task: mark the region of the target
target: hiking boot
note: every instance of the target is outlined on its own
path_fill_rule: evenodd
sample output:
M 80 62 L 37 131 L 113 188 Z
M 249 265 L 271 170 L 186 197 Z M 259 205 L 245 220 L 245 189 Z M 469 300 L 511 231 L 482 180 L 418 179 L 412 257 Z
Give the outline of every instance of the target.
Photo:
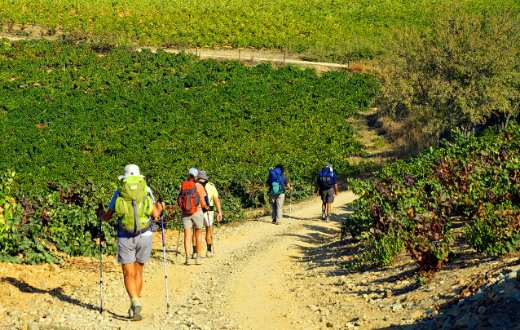
M 133 321 L 140 321 L 142 320 L 141 309 L 142 311 L 142 306 L 132 304 L 129 309 L 128 312 L 129 318 Z
M 272 224 L 276 224 L 276 219 L 273 219 L 272 222 Z
M 193 253 L 191 257 L 191 259 L 196 259 L 197 257 L 197 253 Z
M 212 251 L 207 251 L 206 256 L 208 258 L 214 257 L 213 256 L 213 255 Z
M 201 265 L 202 263 L 200 257 L 197 257 L 195 260 L 195 265 Z
M 189 266 L 190 264 L 190 259 L 188 258 L 186 258 L 184 264 L 184 265 Z
M 325 221 L 328 222 L 329 222 L 330 218 L 330 217 L 328 214 L 325 218 Z

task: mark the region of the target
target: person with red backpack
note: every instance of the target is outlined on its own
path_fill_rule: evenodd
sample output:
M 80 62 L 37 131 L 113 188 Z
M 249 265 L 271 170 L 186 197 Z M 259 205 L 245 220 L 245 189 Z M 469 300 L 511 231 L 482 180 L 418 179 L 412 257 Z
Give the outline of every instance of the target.
M 318 173 L 316 177 L 315 184 L 316 188 L 315 192 L 321 197 L 322 203 L 322 220 L 329 221 L 330 217 L 332 206 L 334 200 L 335 194 L 338 194 L 338 187 L 335 173 L 333 170 L 332 165 L 326 164 Z
M 280 164 L 272 168 L 270 168 L 268 172 L 268 177 L 266 183 L 269 188 L 269 196 L 272 209 L 272 223 L 279 225 L 283 217 L 283 206 L 285 198 L 285 192 L 287 189 L 291 189 L 288 179 L 284 174 L 284 167 Z
M 143 285 L 143 276 L 144 264 L 150 259 L 152 248 L 152 229 L 153 219 L 158 219 L 164 208 L 164 203 L 156 202 L 152 191 L 148 186 L 137 165 L 131 164 L 125 166 L 123 175 L 119 176 L 119 186 L 113 196 L 106 213 L 100 208 L 98 212 L 98 217 L 103 220 L 109 220 L 115 215 L 117 219 L 117 260 L 122 266 L 125 287 L 131 301 L 128 313 L 130 318 L 136 322 L 142 319 L 141 313 L 142 307 L 139 301 Z
M 187 179 L 181 183 L 177 203 L 181 210 L 182 214 L 182 220 L 184 228 L 185 265 L 190 265 L 190 260 L 189 256 L 192 242 L 192 236 L 194 230 L 195 242 L 193 241 L 195 265 L 201 265 L 200 256 L 201 248 L 202 244 L 201 239 L 201 235 L 204 224 L 204 217 L 203 210 L 209 209 L 206 200 L 206 193 L 204 188 L 201 184 L 197 182 L 198 170 L 195 168 L 190 168 L 189 170 Z

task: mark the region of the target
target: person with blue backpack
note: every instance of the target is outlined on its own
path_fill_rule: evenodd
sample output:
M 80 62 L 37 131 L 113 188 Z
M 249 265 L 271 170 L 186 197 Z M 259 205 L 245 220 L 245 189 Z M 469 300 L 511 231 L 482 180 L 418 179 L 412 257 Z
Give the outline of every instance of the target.
M 322 214 L 321 218 L 326 221 L 330 220 L 330 216 L 335 194 L 338 194 L 338 188 L 336 175 L 331 164 L 327 164 L 317 173 L 315 184 L 316 188 L 315 192 L 321 197 L 322 203 Z
M 122 267 L 125 287 L 130 299 L 129 318 L 135 321 L 142 320 L 141 312 L 142 307 L 139 301 L 143 285 L 143 274 L 144 264 L 150 259 L 152 248 L 152 229 L 153 221 L 158 219 L 164 208 L 164 203 L 156 202 L 152 191 L 141 174 L 138 165 L 130 164 L 125 166 L 123 175 L 119 176 L 119 183 L 106 212 L 99 208 L 98 217 L 103 220 L 110 220 L 114 215 L 117 219 L 117 261 Z
M 290 185 L 288 179 L 284 174 L 284 168 L 282 165 L 278 165 L 273 168 L 270 168 L 268 172 L 268 177 L 266 182 L 269 188 L 269 195 L 272 211 L 272 223 L 279 225 L 281 220 L 283 219 L 283 206 L 285 198 L 285 191 L 289 189 L 290 191 Z

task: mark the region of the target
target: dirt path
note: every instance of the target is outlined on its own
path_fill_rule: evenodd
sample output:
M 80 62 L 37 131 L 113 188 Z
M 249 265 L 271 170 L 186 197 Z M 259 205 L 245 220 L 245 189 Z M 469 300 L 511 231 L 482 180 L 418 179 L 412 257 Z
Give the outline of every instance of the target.
M 290 279 L 295 275 L 304 276 L 303 247 L 314 246 L 306 241 L 307 235 L 318 235 L 320 231 L 338 226 L 337 222 L 326 223 L 318 220 L 320 213 L 320 202 L 314 199 L 293 206 L 293 211 L 280 226 L 272 225 L 267 217 L 237 226 L 230 226 L 217 229 L 216 254 L 215 258 L 206 258 L 201 266 L 183 266 L 183 256 L 176 256 L 177 231 L 167 232 L 168 250 L 168 271 L 171 301 L 171 314 L 166 316 L 164 297 L 164 275 L 162 271 L 160 244 L 160 235 L 155 235 L 153 259 L 146 269 L 146 280 L 142 299 L 145 319 L 141 322 L 129 322 L 124 319 L 128 305 L 119 270 L 112 257 L 105 264 L 105 312 L 102 316 L 97 312 L 98 296 L 96 261 L 85 257 L 72 268 L 43 265 L 35 266 L 1 265 L 2 277 L 0 284 L 0 294 L 12 298 L 0 304 L 0 316 L 3 309 L 8 311 L 6 318 L 0 318 L 0 325 L 13 326 L 20 328 L 30 325 L 34 328 L 38 323 L 39 329 L 57 327 L 89 329 L 93 324 L 103 328 L 143 329 L 147 328 L 256 329 L 265 329 L 264 320 L 270 320 L 274 328 L 283 329 L 313 322 L 308 313 L 304 302 L 293 299 L 298 295 Z M 337 205 L 343 205 L 354 199 L 352 193 L 344 193 L 337 197 Z M 35 301 L 38 308 L 31 306 Z
M 0 329 L 278 329 L 370 329 L 411 325 L 421 318 L 436 315 L 440 306 L 456 298 L 466 283 L 504 262 L 500 260 L 467 260 L 440 272 L 431 283 L 418 288 L 413 278 L 414 264 L 405 256 L 395 265 L 387 269 L 377 269 L 364 272 L 348 271 L 348 265 L 358 248 L 355 242 L 339 239 L 340 220 L 349 213 L 348 203 L 354 199 L 353 193 L 347 192 L 338 195 L 333 220 L 327 223 L 320 220 L 320 201 L 313 199 L 293 206 L 293 211 L 280 226 L 271 225 L 269 217 L 217 229 L 216 254 L 214 258 L 205 258 L 202 266 L 182 266 L 182 256 L 176 256 L 177 231 L 167 231 L 169 285 L 171 301 L 170 314 L 166 315 L 164 281 L 159 234 L 155 234 L 153 258 L 145 270 L 145 286 L 142 298 L 145 319 L 139 323 L 125 320 L 128 301 L 123 285 L 120 270 L 112 258 L 105 258 L 105 314 L 99 315 L 98 262 L 94 258 L 71 258 L 63 265 L 22 265 L 0 264 Z
M 207 48 L 176 48 L 139 46 L 135 46 L 135 50 L 140 51 L 146 49 L 155 52 L 160 49 L 165 52 L 175 54 L 183 52 L 195 55 L 203 59 L 230 60 L 237 60 L 243 63 L 253 64 L 262 63 L 271 63 L 277 65 L 292 65 L 315 69 L 319 72 L 324 72 L 334 70 L 348 70 L 363 71 L 365 66 L 359 63 L 350 64 L 327 62 L 319 62 L 307 60 L 301 55 L 293 53 L 289 53 L 283 50 L 273 49 L 261 49 L 243 48 L 239 49 L 231 48 L 221 48 L 217 49 Z M 64 34 L 58 33 L 49 36 L 45 34 L 46 29 L 36 26 L 26 26 L 22 27 L 18 25 L 14 25 L 11 29 L 12 33 L 6 32 L 0 32 L 0 39 L 3 38 L 13 41 L 42 39 L 54 41 L 59 40 Z M 9 31 L 5 25 L 0 31 Z

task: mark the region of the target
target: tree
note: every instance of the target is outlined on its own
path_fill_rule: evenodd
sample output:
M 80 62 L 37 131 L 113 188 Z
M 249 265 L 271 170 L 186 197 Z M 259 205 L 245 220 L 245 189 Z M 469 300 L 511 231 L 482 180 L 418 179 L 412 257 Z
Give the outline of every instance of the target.
M 518 116 L 520 100 L 520 59 L 519 14 L 506 14 L 494 17 L 472 16 L 458 12 L 457 14 L 441 21 L 427 32 L 406 31 L 398 35 L 391 46 L 391 55 L 383 64 L 379 72 L 382 83 L 381 101 L 383 114 L 404 122 L 403 133 L 411 134 L 410 129 L 415 128 L 414 134 L 426 145 L 436 143 L 442 134 L 455 128 L 470 132 L 479 126 L 486 126 L 496 122 L 506 125 L 511 117 Z

